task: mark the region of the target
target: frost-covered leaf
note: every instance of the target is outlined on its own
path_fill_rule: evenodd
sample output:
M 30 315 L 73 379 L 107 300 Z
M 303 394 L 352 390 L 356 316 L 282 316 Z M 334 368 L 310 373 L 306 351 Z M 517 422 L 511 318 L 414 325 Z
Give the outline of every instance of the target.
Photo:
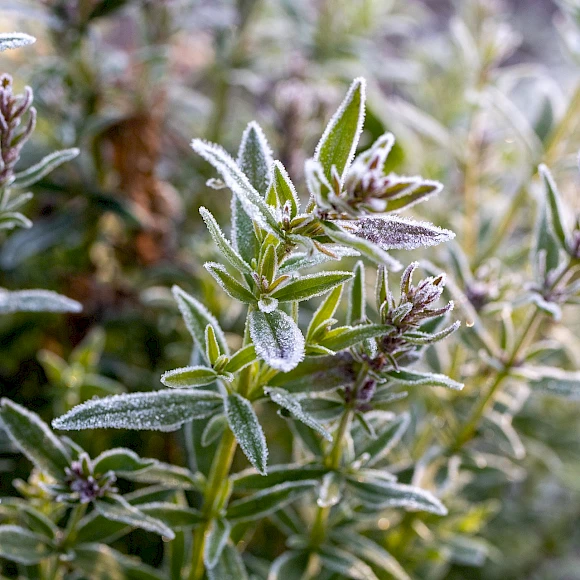
M 325 244 L 325 248 L 334 255 L 332 256 L 321 252 L 317 252 L 312 254 L 304 252 L 294 252 L 286 259 L 278 269 L 278 274 L 283 275 L 292 274 L 301 270 L 311 268 L 330 261 L 336 261 L 340 260 L 344 257 L 351 256 L 360 256 L 360 252 L 352 248 L 336 244 Z
M 538 169 L 540 174 L 543 179 L 546 189 L 548 205 L 550 212 L 550 222 L 553 229 L 554 233 L 560 244 L 565 250 L 569 251 L 569 245 L 570 233 L 566 225 L 561 199 L 561 195 L 549 170 L 546 165 L 541 164 Z
M 40 471 L 48 474 L 61 482 L 65 477 L 65 469 L 71 464 L 71 458 L 69 452 L 60 440 L 51 431 L 38 415 L 3 397 L 1 401 L 0 414 L 0 419 L 3 427 L 14 444 Z
M 242 348 L 236 352 L 226 364 L 224 371 L 233 373 L 242 369 L 256 360 L 256 353 L 254 345 L 250 344 Z
M 240 272 L 251 273 L 252 269 L 249 265 L 232 246 L 225 236 L 212 214 L 204 207 L 200 207 L 199 211 L 208 229 L 212 238 L 218 249 L 229 262 Z
M 80 150 L 76 148 L 56 151 L 44 157 L 41 161 L 29 168 L 21 172 L 15 174 L 14 180 L 10 187 L 21 188 L 26 188 L 35 183 L 51 172 L 60 165 L 75 158 L 79 154 Z
M 280 161 L 275 161 L 273 168 L 273 184 L 278 199 L 279 207 L 283 208 L 286 203 L 289 203 L 290 213 L 290 219 L 292 219 L 298 215 L 300 208 L 300 202 L 294 185 L 290 179 L 286 170 Z
M 270 296 L 282 302 L 306 300 L 321 295 L 351 279 L 354 275 L 350 272 L 330 271 L 325 271 L 292 279 L 292 280 L 274 291 Z
M 219 375 L 211 368 L 199 366 L 192 366 L 175 369 L 165 372 L 161 377 L 161 381 L 166 387 L 177 388 L 196 387 L 208 385 L 216 381 Z
M 173 540 L 175 536 L 174 532 L 166 525 L 162 521 L 147 515 L 134 506 L 130 504 L 121 496 L 117 495 L 99 499 L 94 502 L 95 508 L 101 515 L 107 519 L 124 523 L 133 527 L 140 528 L 163 536 Z
M 15 32 L 10 33 L 0 33 L 0 52 L 9 49 L 13 49 L 25 46 L 32 44 L 36 42 L 36 38 L 25 33 Z
M 231 297 L 241 302 L 249 304 L 256 303 L 257 299 L 248 289 L 229 274 L 225 267 L 220 264 L 213 262 L 204 263 L 205 268 L 212 276 L 223 290 Z
M 560 262 L 560 250 L 559 243 L 552 231 L 550 225 L 550 220 L 548 215 L 549 209 L 549 205 L 547 200 L 540 200 L 538 204 L 538 216 L 537 223 L 534 234 L 534 240 L 531 255 L 531 261 L 534 268 L 534 272 L 535 278 L 538 282 L 543 283 L 548 273 L 557 269 Z
M 528 379 L 530 385 L 534 390 L 567 398 L 573 400 L 580 400 L 580 371 L 568 371 L 553 367 L 543 366 L 530 366 L 520 367 L 516 369 L 516 373 Z
M 257 492 L 247 497 L 231 502 L 228 507 L 226 514 L 228 518 L 233 521 L 249 521 L 261 518 L 280 509 L 293 501 L 298 497 L 311 490 L 319 483 L 313 480 L 306 480 L 304 481 L 289 481 Z
M 324 323 L 333 317 L 339 304 L 342 294 L 343 286 L 339 285 L 329 293 L 327 297 L 322 302 L 313 315 L 307 331 L 307 342 L 310 342 L 311 339 L 316 330 Z
M 290 393 L 331 391 L 343 386 L 353 384 L 355 379 L 354 362 L 352 356 L 346 353 L 342 353 L 335 356 L 321 357 L 308 357 L 293 370 L 286 373 L 280 373 L 267 383 L 272 387 L 282 387 Z
M 146 469 L 132 472 L 123 472 L 123 478 L 142 483 L 157 484 L 162 484 L 165 488 L 202 491 L 204 483 L 204 478 L 200 472 L 193 473 L 186 468 L 156 461 L 152 466 Z M 154 501 L 152 500 L 143 500 L 146 501 Z
M 343 577 L 355 580 L 379 580 L 370 566 L 355 556 L 349 551 L 327 544 L 320 548 L 319 555 L 324 567 L 337 573 Z
M 211 569 L 215 567 L 228 541 L 231 527 L 229 522 L 223 518 L 218 518 L 211 521 L 204 547 L 204 563 L 207 568 Z
M 248 580 L 248 575 L 241 557 L 236 548 L 229 544 L 227 544 L 224 548 L 218 561 L 214 568 L 207 570 L 208 580 Z
M 255 189 L 236 163 L 222 147 L 195 138 L 191 144 L 192 148 L 218 171 L 226 184 L 240 201 L 245 212 L 263 228 L 278 236 L 283 237 L 282 231 L 275 216 L 263 197 Z
M 269 185 L 269 172 L 273 162 L 271 151 L 263 132 L 257 123 L 251 121 L 244 131 L 238 154 L 237 163 L 241 170 L 247 177 L 253 187 L 264 197 Z M 232 199 L 232 245 L 240 254 L 246 262 L 250 263 L 252 259 L 258 258 L 259 244 L 255 234 L 254 226 L 251 218 L 246 214 L 238 197 L 234 195 Z
M 267 469 L 267 465 L 268 451 L 264 434 L 255 412 L 250 402 L 235 392 L 224 400 L 225 413 L 228 423 L 242 450 L 250 462 L 260 473 L 265 474 Z
M 398 371 L 390 370 L 383 373 L 383 376 L 388 377 L 405 386 L 439 386 L 449 388 L 455 390 L 461 390 L 464 385 L 442 374 L 414 371 L 403 369 Z
M 384 479 L 347 477 L 347 482 L 353 493 L 366 508 L 374 510 L 401 507 L 412 510 L 425 511 L 439 515 L 447 515 L 447 509 L 434 495 L 427 491 L 415 486 L 397 483 Z
M 213 328 L 222 353 L 229 355 L 229 350 L 222 330 L 214 316 L 210 313 L 204 305 L 184 291 L 178 286 L 173 286 L 172 291 L 186 325 L 192 337 L 205 357 L 206 350 L 205 335 L 205 328 L 209 323 Z
M 390 452 L 401 439 L 410 424 L 410 415 L 407 413 L 403 413 L 387 424 L 383 429 L 378 431 L 376 439 L 366 440 L 366 445 L 356 452 L 358 456 L 368 455 L 369 458 L 366 463 L 366 466 L 373 466 Z
M 146 458 L 142 458 L 133 451 L 129 449 L 121 448 L 113 448 L 102 453 L 94 459 L 93 464 L 94 473 L 99 474 L 104 474 L 109 471 L 118 472 L 130 472 L 137 471 L 151 467 L 157 460 Z
M 278 557 L 273 561 L 266 580 L 303 580 L 308 566 L 309 558 L 308 552 L 287 551 Z
M 70 430 L 104 428 L 170 431 L 176 430 L 188 420 L 206 418 L 218 410 L 222 404 L 221 396 L 215 392 L 197 389 L 191 390 L 175 390 L 150 392 L 115 395 L 101 399 L 94 399 L 76 406 L 72 410 L 53 421 L 53 427 L 57 429 Z
M 29 312 L 72 312 L 76 313 L 82 311 L 82 305 L 76 301 L 51 291 L 45 290 L 34 290 L 8 291 L 4 289 L 0 289 L 0 313 Z
M 206 447 L 210 445 L 220 437 L 228 426 L 227 418 L 221 414 L 212 416 L 205 426 L 202 433 L 201 442 L 202 446 Z
M 271 400 L 285 409 L 290 412 L 293 417 L 307 425 L 317 432 L 329 441 L 332 441 L 332 437 L 328 431 L 317 421 L 306 412 L 303 410 L 298 397 L 292 395 L 283 389 L 279 388 L 266 388 L 265 393 L 270 396 Z
M 239 492 L 269 489 L 288 482 L 302 482 L 322 479 L 329 469 L 320 465 L 314 464 L 279 464 L 274 466 L 269 469 L 267 475 L 263 476 L 258 474 L 251 468 L 235 474 L 232 478 L 235 492 Z
M 204 521 L 203 515 L 197 510 L 172 503 L 164 502 L 148 502 L 150 503 L 138 504 L 139 511 L 157 520 L 161 521 L 167 526 L 174 530 L 191 528 L 196 526 Z
M 314 159 L 320 162 L 327 180 L 332 181 L 332 167 L 335 167 L 342 185 L 345 174 L 353 159 L 362 129 L 365 115 L 366 83 L 363 78 L 358 78 L 353 81 L 345 98 L 327 126 L 316 148 Z
M 34 565 L 53 554 L 55 551 L 48 543 L 46 539 L 41 536 L 19 526 L 13 525 L 0 525 L 0 557 L 25 565 Z
M 354 235 L 377 245 L 383 250 L 400 249 L 409 250 L 436 245 L 454 238 L 455 234 L 449 230 L 443 229 L 427 222 L 421 222 L 405 218 L 389 216 L 381 217 L 367 217 L 354 221 L 337 221 L 339 226 L 349 231 Z
M 256 354 L 270 366 L 275 369 L 286 372 L 296 367 L 304 357 L 305 340 L 300 330 L 292 318 L 283 312 L 277 310 L 267 313 L 255 310 L 249 314 L 249 325 L 250 335 L 255 347 Z
M 17 212 L 0 212 L 0 230 L 6 229 L 9 230 L 19 227 L 28 229 L 32 227 L 32 223 L 30 219 L 29 219 L 21 213 Z
M 365 271 L 363 261 L 357 261 L 354 270 L 354 277 L 350 285 L 349 298 L 349 306 L 347 316 L 347 324 L 351 325 L 359 324 L 366 321 L 366 308 L 365 285 Z
M 366 340 L 387 335 L 392 328 L 386 325 L 372 324 L 367 324 L 353 327 L 339 327 L 329 331 L 323 339 L 319 341 L 320 345 L 336 352 L 346 349 Z

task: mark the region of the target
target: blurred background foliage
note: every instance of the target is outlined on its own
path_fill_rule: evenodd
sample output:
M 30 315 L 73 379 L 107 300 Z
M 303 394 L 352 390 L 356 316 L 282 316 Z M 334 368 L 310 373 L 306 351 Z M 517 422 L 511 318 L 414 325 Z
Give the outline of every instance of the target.
M 243 312 L 216 289 L 201 264 L 215 255 L 197 209 L 205 204 L 223 224 L 229 217 L 229 192 L 206 189 L 209 168 L 193 155 L 188 144 L 194 135 L 218 142 L 234 153 L 244 126 L 252 119 L 258 120 L 296 184 L 303 184 L 303 152 L 312 152 L 319 134 L 353 77 L 365 75 L 369 84 L 369 108 L 361 149 L 390 129 L 398 139 L 389 161 L 394 171 L 442 180 L 447 189 L 415 214 L 457 231 L 465 266 L 454 273 L 447 248 L 429 252 L 430 259 L 451 273 L 492 329 L 498 328 L 507 305 L 519 294 L 530 272 L 528 253 L 539 189 L 536 173 L 540 161 L 550 166 L 570 207 L 579 210 L 576 155 L 580 145 L 580 5 L 577 0 L 423 0 L 42 0 L 0 1 L 2 30 L 25 30 L 39 39 L 35 47 L 1 54 L 0 69 L 11 73 L 19 90 L 26 83 L 34 89 L 39 125 L 21 160 L 26 167 L 54 148 L 80 147 L 81 155 L 38 183 L 27 213 L 35 227 L 2 238 L 0 248 L 0 286 L 10 289 L 36 287 L 54 289 L 83 303 L 81 315 L 19 314 L 0 318 L 0 393 L 51 419 L 81 400 L 107 392 L 157 389 L 161 372 L 187 364 L 192 346 L 168 290 L 176 282 L 208 305 L 235 343 L 243 332 Z M 458 484 L 450 475 L 449 518 L 399 513 L 384 523 L 381 541 L 414 577 L 465 579 L 580 579 L 580 406 L 550 397 L 530 396 L 524 385 L 507 385 L 516 439 L 504 441 L 505 455 L 483 451 Z M 429 364 L 466 383 L 466 392 L 414 391 L 400 408 L 411 407 L 413 424 L 395 458 L 400 474 L 422 459 L 435 431 L 454 424 L 483 383 L 476 349 L 469 350 L 469 326 L 460 337 L 430 351 Z M 194 457 L 184 435 L 101 431 L 75 435 L 92 456 L 112 445 L 123 445 L 149 456 L 184 465 Z M 542 354 L 552 366 L 580 368 L 580 322 L 572 309 L 564 327 L 546 323 L 541 331 L 565 347 Z M 0 495 L 13 495 L 12 477 L 27 478 L 29 465 L 0 437 Z M 116 547 L 155 565 L 161 556 L 161 542 L 137 530 Z M 264 523 L 252 539 L 252 554 L 272 558 L 283 549 L 283 537 Z M 280 421 L 270 421 L 272 463 L 292 459 L 290 434 Z M 484 443 L 500 436 L 484 426 Z M 457 541 L 458 531 L 477 538 Z

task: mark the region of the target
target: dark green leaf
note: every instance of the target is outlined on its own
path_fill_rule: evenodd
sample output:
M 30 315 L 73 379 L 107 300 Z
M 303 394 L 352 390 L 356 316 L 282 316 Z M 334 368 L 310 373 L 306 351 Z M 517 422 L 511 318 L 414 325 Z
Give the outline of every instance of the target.
M 129 472 L 138 471 L 150 467 L 157 462 L 153 459 L 139 457 L 136 453 L 129 449 L 121 448 L 114 448 L 104 452 L 94 459 L 93 464 L 94 474 L 104 474 L 109 471 L 118 472 Z
M 208 569 L 212 569 L 216 566 L 229 538 L 231 526 L 228 521 L 222 518 L 214 519 L 211 522 L 204 546 L 204 564 Z
M 348 272 L 340 272 L 324 272 L 308 275 L 293 279 L 289 282 L 274 291 L 270 296 L 282 302 L 306 300 L 316 296 L 319 296 L 342 284 L 353 277 L 352 273 Z
M 220 264 L 212 262 L 209 262 L 203 265 L 224 291 L 231 297 L 241 302 L 249 304 L 256 303 L 257 299 L 247 288 L 228 273 L 225 267 Z
M 224 548 L 218 561 L 215 567 L 209 570 L 208 571 L 208 580 L 248 580 L 248 576 L 241 557 L 236 549 L 228 543 Z
M 44 157 L 40 162 L 21 172 L 15 174 L 14 180 L 10 186 L 22 189 L 30 186 L 37 182 L 60 165 L 74 158 L 79 154 L 80 150 L 76 148 L 71 148 L 54 152 Z
M 11 525 L 0 525 L 0 557 L 25 565 L 32 565 L 53 554 L 56 551 L 47 543 L 46 539 L 19 526 Z
M 200 366 L 192 366 L 175 369 L 165 372 L 161 377 L 161 381 L 166 387 L 177 388 L 196 387 L 208 385 L 214 382 L 218 378 L 218 374 L 211 368 Z

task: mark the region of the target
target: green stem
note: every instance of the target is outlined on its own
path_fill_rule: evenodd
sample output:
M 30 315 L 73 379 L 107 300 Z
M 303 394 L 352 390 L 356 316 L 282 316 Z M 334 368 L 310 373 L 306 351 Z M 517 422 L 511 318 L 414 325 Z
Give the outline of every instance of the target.
M 204 571 L 203 559 L 206 535 L 207 535 L 212 517 L 218 513 L 222 506 L 224 486 L 227 480 L 236 448 L 236 440 L 231 430 L 227 429 L 222 437 L 220 444 L 213 461 L 205 489 L 202 512 L 204 516 L 204 523 L 196 528 L 194 532 L 191 565 L 189 579 L 194 580 L 199 580 L 203 577 Z

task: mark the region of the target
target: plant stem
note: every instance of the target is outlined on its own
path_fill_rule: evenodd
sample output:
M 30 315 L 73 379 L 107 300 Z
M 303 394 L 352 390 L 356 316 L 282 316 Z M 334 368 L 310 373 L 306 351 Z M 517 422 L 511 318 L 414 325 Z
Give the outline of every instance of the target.
M 202 511 L 204 518 L 204 523 L 195 529 L 194 533 L 190 575 L 190 580 L 200 580 L 203 576 L 204 572 L 203 557 L 206 537 L 212 517 L 220 510 L 223 499 L 224 484 L 227 480 L 236 448 L 236 440 L 231 430 L 227 429 L 222 437 L 211 467 L 205 490 Z

